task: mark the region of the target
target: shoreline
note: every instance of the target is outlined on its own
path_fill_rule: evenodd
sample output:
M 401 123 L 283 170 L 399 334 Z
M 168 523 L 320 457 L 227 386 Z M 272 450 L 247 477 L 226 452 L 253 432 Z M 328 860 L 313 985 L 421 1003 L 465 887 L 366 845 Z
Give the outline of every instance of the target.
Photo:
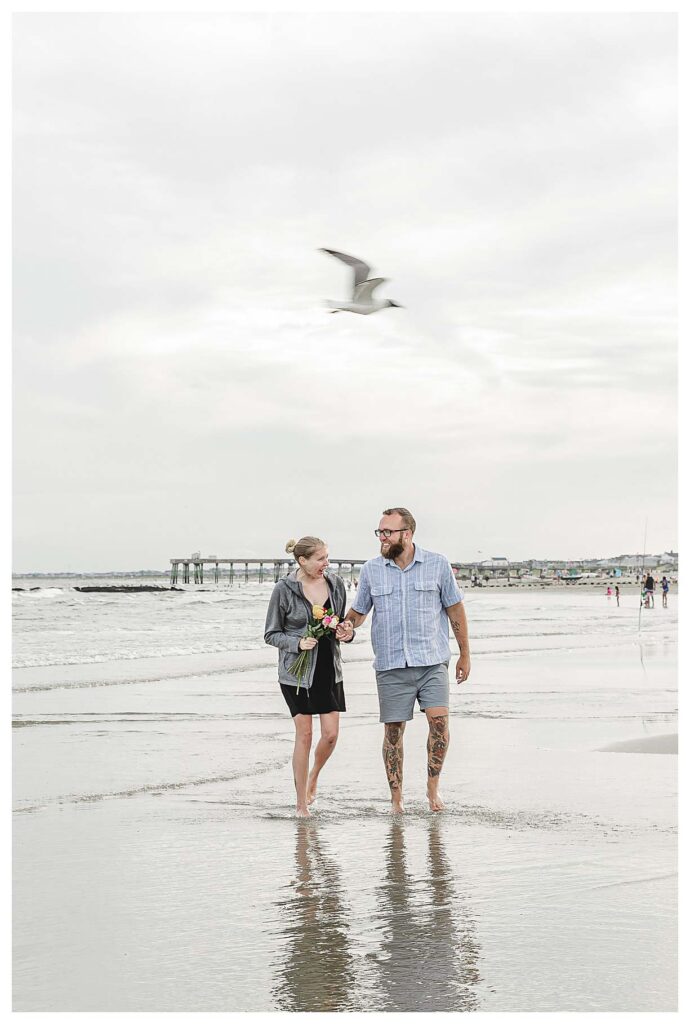
M 477 590 L 535 589 L 560 591 L 578 588 L 616 586 L 628 589 L 633 588 L 641 590 L 641 582 L 628 579 L 620 579 L 613 581 L 609 578 L 599 578 L 571 582 L 544 580 L 513 580 L 491 581 L 474 586 L 461 579 L 456 582 L 466 592 Z M 182 593 L 213 592 L 251 583 L 269 584 L 274 581 L 252 579 L 248 581 L 222 582 L 215 584 L 187 584 L 171 586 L 158 585 L 122 584 L 78 586 L 66 586 L 63 588 L 83 593 L 117 593 L 178 592 Z M 25 587 L 13 587 L 12 592 L 27 593 L 56 588 L 39 586 Z M 669 593 L 678 594 L 678 582 L 672 582 Z M 655 593 L 655 598 L 661 598 L 661 592 L 659 588 Z

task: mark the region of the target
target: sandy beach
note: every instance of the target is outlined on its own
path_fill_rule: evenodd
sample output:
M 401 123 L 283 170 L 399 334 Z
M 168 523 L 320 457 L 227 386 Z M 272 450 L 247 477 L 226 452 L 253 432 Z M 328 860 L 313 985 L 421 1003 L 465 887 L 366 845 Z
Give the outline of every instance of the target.
M 272 650 L 93 664 L 19 668 L 15 675 L 15 1009 L 23 1011 L 378 1011 L 674 1011 L 676 1004 L 676 756 L 675 624 L 669 621 L 640 645 L 616 639 L 614 618 L 600 633 L 557 642 L 548 624 L 540 632 L 539 615 L 552 621 L 553 609 L 525 594 L 504 596 L 500 607 L 471 592 L 467 602 L 476 648 L 471 680 L 451 693 L 451 744 L 442 778 L 446 812 L 432 816 L 425 801 L 425 723 L 418 714 L 406 729 L 404 819 L 390 817 L 369 644 L 365 637 L 345 651 L 347 703 L 338 749 L 326 767 L 313 819 L 301 823 L 293 817 L 291 768 L 292 726 L 275 683 Z M 510 635 L 518 612 L 532 623 L 530 644 Z M 495 616 L 504 616 L 503 639 L 488 639 Z M 547 601 L 573 601 L 549 593 Z

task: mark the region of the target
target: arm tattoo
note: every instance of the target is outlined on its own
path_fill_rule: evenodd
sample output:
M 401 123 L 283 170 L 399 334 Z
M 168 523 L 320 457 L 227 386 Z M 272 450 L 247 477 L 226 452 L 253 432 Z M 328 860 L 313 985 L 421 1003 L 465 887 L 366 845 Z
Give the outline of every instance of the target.
M 467 623 L 464 616 L 461 617 L 453 615 L 449 620 L 455 637 L 461 652 L 464 653 L 469 653 L 469 640 Z

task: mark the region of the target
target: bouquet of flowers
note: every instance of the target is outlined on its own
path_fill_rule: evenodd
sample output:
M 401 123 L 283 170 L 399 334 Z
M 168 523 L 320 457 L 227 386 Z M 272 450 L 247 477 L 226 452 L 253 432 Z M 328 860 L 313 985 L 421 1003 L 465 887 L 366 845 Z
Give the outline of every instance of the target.
M 319 605 L 312 605 L 312 617 L 307 627 L 304 637 L 311 637 L 317 640 L 328 634 L 329 630 L 334 631 L 339 623 L 339 617 L 333 614 L 332 610 Z M 297 692 L 299 692 L 300 685 L 308 672 L 312 650 L 301 650 L 289 671 L 298 681 Z

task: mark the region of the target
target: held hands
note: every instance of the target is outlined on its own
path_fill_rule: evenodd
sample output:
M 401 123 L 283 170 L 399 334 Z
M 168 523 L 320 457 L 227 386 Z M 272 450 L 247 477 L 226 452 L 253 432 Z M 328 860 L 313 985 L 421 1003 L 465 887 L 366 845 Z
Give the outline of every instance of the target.
M 456 682 L 459 684 L 463 683 L 469 677 L 471 666 L 469 654 L 461 654 L 456 664 Z
M 305 636 L 300 639 L 299 644 L 299 650 L 308 650 L 312 649 L 317 645 L 318 641 L 314 637 Z
M 354 634 L 354 626 L 350 619 L 346 619 L 338 623 L 335 634 L 337 640 L 347 642 L 351 640 Z

